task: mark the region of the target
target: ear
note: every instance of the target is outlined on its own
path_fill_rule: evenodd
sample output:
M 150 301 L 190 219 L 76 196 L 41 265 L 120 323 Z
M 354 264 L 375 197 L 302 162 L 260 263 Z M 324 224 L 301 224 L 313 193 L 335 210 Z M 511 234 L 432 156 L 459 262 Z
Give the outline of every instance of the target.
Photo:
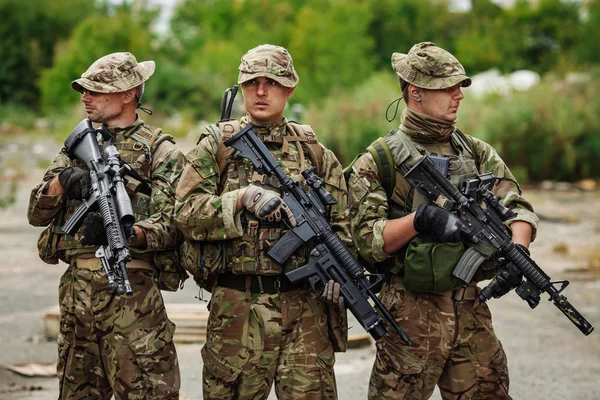
M 415 86 L 411 84 L 410 86 L 409 84 L 408 91 L 409 97 L 413 100 L 417 102 L 420 102 L 421 100 L 421 94 L 420 89 Z
M 291 98 L 295 90 L 295 87 L 291 87 L 293 88 L 289 88 L 289 90 L 287 94 L 287 99 Z
M 122 93 L 124 94 L 122 98 L 124 103 L 126 104 L 131 102 L 132 101 L 136 102 L 136 89 L 134 88 Z

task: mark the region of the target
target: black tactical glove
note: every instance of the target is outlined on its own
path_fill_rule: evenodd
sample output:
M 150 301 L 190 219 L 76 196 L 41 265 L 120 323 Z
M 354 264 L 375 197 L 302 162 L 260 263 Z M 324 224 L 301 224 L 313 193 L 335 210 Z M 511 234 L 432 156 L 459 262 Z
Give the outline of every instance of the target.
M 460 219 L 446 210 L 436 206 L 429 206 L 422 203 L 417 209 L 413 224 L 416 231 L 420 233 L 427 233 L 432 235 L 437 242 L 460 242 L 462 238 L 461 232 L 468 230 Z
M 90 176 L 88 171 L 81 168 L 72 166 L 64 169 L 58 176 L 59 183 L 65 191 L 68 197 L 72 199 L 81 200 L 85 199 L 89 196 L 90 184 Z
M 500 264 L 504 264 L 493 280 L 493 298 L 499 298 L 521 285 L 523 282 L 523 274 L 512 262 L 508 262 L 502 255 L 496 258 Z M 529 250 L 524 246 L 520 244 L 515 244 L 518 248 L 528 255 L 530 255 Z
M 79 241 L 84 245 L 108 245 L 108 241 L 106 236 L 106 232 L 103 221 L 102 216 L 99 212 L 89 212 L 84 219 L 82 232 L 84 237 Z

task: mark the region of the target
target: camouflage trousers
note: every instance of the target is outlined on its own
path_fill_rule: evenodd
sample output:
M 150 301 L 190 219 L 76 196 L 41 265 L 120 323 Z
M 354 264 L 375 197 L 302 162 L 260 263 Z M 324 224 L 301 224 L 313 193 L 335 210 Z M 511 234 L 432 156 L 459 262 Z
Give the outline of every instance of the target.
M 372 400 L 393 399 L 421 400 L 430 398 L 437 384 L 444 400 L 497 400 L 512 399 L 508 394 L 509 382 L 506 355 L 493 330 L 490 311 L 485 303 L 475 300 L 454 301 L 450 298 L 434 294 L 419 294 L 405 290 L 400 278 L 394 278 L 391 284 L 384 285 L 380 298 L 401 326 L 418 346 L 413 348 L 405 345 L 393 330 L 378 341 L 376 358 L 369 383 L 368 398 Z
M 300 400 L 337 399 L 337 395 L 333 367 L 335 359 L 333 348 L 329 340 L 326 307 L 311 290 L 301 289 L 275 294 L 259 294 L 216 286 L 212 293 L 206 343 L 202 349 L 203 367 L 203 394 L 205 400 L 250 399 L 267 399 L 274 381 L 278 399 Z
M 155 283 L 154 272 L 146 269 L 128 269 L 134 296 L 116 295 L 108 291 L 106 278 L 103 269 L 93 271 L 71 265 L 61 278 L 59 289 L 60 313 L 60 333 L 58 339 L 59 355 L 57 369 L 60 386 L 59 399 L 110 399 L 113 393 L 116 399 L 178 399 L 180 380 L 178 363 L 173 338 L 175 326 L 167 317 L 161 294 Z

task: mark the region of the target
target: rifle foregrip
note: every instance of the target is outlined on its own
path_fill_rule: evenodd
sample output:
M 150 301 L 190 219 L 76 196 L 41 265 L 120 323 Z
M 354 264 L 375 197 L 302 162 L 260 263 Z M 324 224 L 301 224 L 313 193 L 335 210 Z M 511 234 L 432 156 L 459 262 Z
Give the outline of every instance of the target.
M 83 223 L 84 218 L 92 205 L 85 200 L 75 211 L 65 223 L 62 228 L 63 232 L 73 237 L 77 231 Z

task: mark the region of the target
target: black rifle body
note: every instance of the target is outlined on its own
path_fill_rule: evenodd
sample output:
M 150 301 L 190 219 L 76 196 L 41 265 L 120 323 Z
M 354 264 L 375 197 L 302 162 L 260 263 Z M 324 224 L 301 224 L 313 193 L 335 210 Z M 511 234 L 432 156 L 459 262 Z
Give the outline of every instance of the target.
M 553 303 L 584 335 L 589 335 L 594 328 L 569 302 L 561 293 L 568 284 L 568 281 L 552 282 L 550 277 L 521 249 L 512 242 L 512 236 L 510 230 L 504 225 L 504 221 L 513 217 L 512 211 L 500 204 L 498 197 L 494 196 L 487 188 L 482 188 L 478 193 L 487 205 L 485 209 L 472 198 L 464 195 L 444 176 L 438 171 L 430 157 L 426 155 L 411 168 L 401 166 L 402 171 L 409 182 L 434 203 L 447 210 L 455 213 L 468 228 L 467 236 L 472 243 L 483 241 L 490 243 L 510 262 L 514 264 L 523 275 L 525 279 L 521 285 L 515 290 L 533 309 L 539 302 L 541 292 L 546 292 Z M 483 301 L 489 299 L 484 288 L 479 298 Z
M 124 231 L 125 226 L 131 229 L 135 221 L 131 201 L 126 191 L 123 178 L 132 167 L 120 162 L 119 154 L 115 146 L 111 144 L 105 144 L 102 157 L 96 140 L 97 132 L 87 119 L 78 125 L 65 142 L 66 153 L 72 158 L 76 158 L 85 163 L 89 170 L 92 190 L 89 197 L 83 201 L 62 227 L 63 231 L 67 234 L 73 236 L 81 226 L 87 213 L 98 208 L 102 216 L 108 245 L 99 247 L 95 254 L 100 260 L 107 277 L 109 290 L 130 296 L 133 294 L 128 275 L 126 265 L 131 259 L 131 255 L 128 249 Z
M 383 336 L 387 331 L 382 319 L 368 301 L 372 300 L 377 308 L 407 344 L 413 345 L 412 341 L 373 292 L 371 288 L 375 285 L 369 282 L 362 267 L 336 233 L 332 229 L 325 216 L 326 210 L 322 198 L 326 199 L 325 203 L 335 202 L 331 195 L 322 188 L 322 181 L 309 169 L 302 173 L 307 182 L 313 182 L 312 189 L 306 190 L 297 182 L 286 175 L 277 161 L 254 132 L 252 123 L 224 143 L 238 150 L 241 156 L 250 160 L 259 173 L 275 177 L 279 181 L 282 199 L 291 210 L 296 220 L 296 226 L 285 233 L 267 254 L 281 265 L 303 244 L 315 239 L 318 243 L 311 253 L 308 264 L 286 273 L 287 278 L 293 283 L 307 280 L 313 289 L 318 293 L 330 279 L 339 283 L 346 306 L 366 330 L 376 340 Z

